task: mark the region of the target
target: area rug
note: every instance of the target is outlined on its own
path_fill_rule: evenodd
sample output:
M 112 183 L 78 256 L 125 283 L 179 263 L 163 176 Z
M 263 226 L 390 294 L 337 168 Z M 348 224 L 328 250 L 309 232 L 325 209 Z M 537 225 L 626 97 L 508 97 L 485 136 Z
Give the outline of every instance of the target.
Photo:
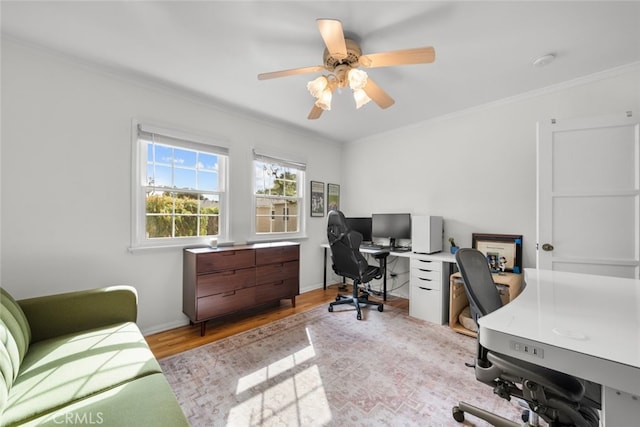
M 395 426 L 457 426 L 451 415 L 452 407 L 462 400 L 517 420 L 520 412 L 517 406 L 493 395 L 491 387 L 476 381 L 473 369 L 465 366 L 475 355 L 475 339 L 456 333 L 447 326 L 441 326 L 409 317 L 405 311 L 387 305 L 382 313 L 373 308 L 364 308 L 362 321 L 356 320 L 354 308 L 339 307 L 331 314 L 322 306 L 246 332 L 160 360 L 163 370 L 192 426 Z M 468 414 L 463 425 L 487 426 L 484 422 Z

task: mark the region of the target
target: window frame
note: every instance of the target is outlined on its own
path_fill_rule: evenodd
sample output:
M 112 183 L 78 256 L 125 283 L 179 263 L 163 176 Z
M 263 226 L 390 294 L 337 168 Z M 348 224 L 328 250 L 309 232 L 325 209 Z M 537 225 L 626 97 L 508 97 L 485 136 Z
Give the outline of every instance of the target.
M 251 192 L 252 201 L 251 216 L 250 220 L 251 224 L 251 238 L 255 241 L 263 241 L 286 240 L 303 239 L 307 237 L 306 232 L 306 202 L 307 198 L 306 185 L 307 181 L 306 172 L 306 165 L 304 162 L 289 160 L 283 157 L 264 153 L 254 149 L 251 161 L 252 193 Z M 279 165 L 285 167 L 297 169 L 297 195 L 296 199 L 298 204 L 298 231 L 294 232 L 262 232 L 258 233 L 256 225 L 257 219 L 257 198 L 265 195 L 257 195 L 257 190 L 256 161 Z M 273 221 L 274 211 L 271 210 L 269 215 Z
M 184 131 L 157 126 L 147 122 L 142 122 L 132 119 L 132 155 L 131 194 L 132 198 L 131 221 L 131 240 L 129 250 L 133 251 L 143 249 L 176 247 L 184 247 L 194 245 L 209 245 L 212 239 L 225 242 L 229 237 L 229 169 L 230 157 L 224 140 L 208 136 L 197 135 Z M 150 238 L 146 237 L 146 193 L 147 147 L 140 136 L 140 132 L 156 134 L 162 137 L 172 140 L 171 146 L 189 150 L 194 150 L 218 156 L 219 168 L 218 172 L 219 188 L 215 191 L 209 191 L 187 190 L 182 192 L 196 192 L 219 195 L 218 216 L 218 236 L 193 236 Z M 181 192 L 178 188 L 175 192 Z

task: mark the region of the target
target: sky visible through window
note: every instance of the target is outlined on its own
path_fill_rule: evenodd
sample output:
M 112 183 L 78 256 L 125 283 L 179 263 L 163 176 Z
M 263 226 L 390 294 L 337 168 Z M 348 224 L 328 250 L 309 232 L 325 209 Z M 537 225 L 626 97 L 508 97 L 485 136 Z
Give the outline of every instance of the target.
M 219 191 L 218 156 L 198 151 L 150 143 L 147 147 L 148 186 L 209 191 Z
M 287 196 L 298 197 L 297 183 L 299 172 L 297 169 L 282 166 L 275 163 L 268 163 L 254 160 L 255 174 L 255 190 L 256 194 L 261 194 L 279 196 Z

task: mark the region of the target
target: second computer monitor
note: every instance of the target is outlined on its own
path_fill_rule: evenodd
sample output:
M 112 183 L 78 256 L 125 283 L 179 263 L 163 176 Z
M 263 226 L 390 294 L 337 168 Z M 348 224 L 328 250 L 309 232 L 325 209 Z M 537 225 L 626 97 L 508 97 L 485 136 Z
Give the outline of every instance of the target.
M 349 228 L 362 234 L 363 238 L 362 239 L 363 242 L 372 242 L 372 217 L 347 217 L 346 221 Z
M 411 215 L 408 213 L 390 213 L 386 214 L 372 214 L 372 235 L 373 239 L 379 238 L 390 239 L 390 244 L 393 245 L 400 240 L 411 239 Z

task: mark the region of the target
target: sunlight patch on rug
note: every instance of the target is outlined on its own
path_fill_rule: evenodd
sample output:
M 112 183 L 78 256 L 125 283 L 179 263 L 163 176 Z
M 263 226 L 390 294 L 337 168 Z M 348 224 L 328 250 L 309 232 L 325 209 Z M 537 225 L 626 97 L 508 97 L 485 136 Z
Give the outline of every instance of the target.
M 405 311 L 389 306 L 381 313 L 374 309 L 364 309 L 362 321 L 355 320 L 355 310 L 338 310 L 330 313 L 322 306 L 204 346 L 160 360 L 164 372 L 186 416 L 193 427 L 208 426 L 458 426 L 451 416 L 451 408 L 461 400 L 517 420 L 520 412 L 517 406 L 494 396 L 491 388 L 477 381 L 473 370 L 464 365 L 475 356 L 475 339 L 458 334 L 449 328 L 409 317 Z M 476 419 L 466 425 L 484 426 L 488 425 Z
M 310 339 L 308 328 L 305 328 L 309 341 L 309 345 L 266 366 L 239 378 L 236 396 L 279 376 L 282 380 L 261 393 L 257 394 L 235 406 L 231 408 L 227 421 L 227 425 L 247 426 L 255 426 L 273 422 L 278 419 L 290 426 L 293 419 L 299 421 L 294 425 L 302 425 L 301 413 L 314 413 L 313 425 L 325 426 L 331 419 L 329 404 L 323 386 L 319 368 L 315 364 L 291 376 L 287 374 L 297 366 L 314 358 L 316 354 Z
M 237 392 L 238 394 L 246 390 L 280 374 L 314 357 L 315 352 L 310 342 L 310 345 L 267 366 L 257 370 L 239 379 Z
M 294 426 L 320 426 L 327 425 L 331 419 L 331 414 L 318 367 L 314 365 L 291 377 L 285 378 L 280 382 L 269 388 L 264 392 L 254 396 L 230 409 L 226 425 L 233 426 L 283 425 Z M 313 414 L 313 419 L 309 419 L 305 414 Z

